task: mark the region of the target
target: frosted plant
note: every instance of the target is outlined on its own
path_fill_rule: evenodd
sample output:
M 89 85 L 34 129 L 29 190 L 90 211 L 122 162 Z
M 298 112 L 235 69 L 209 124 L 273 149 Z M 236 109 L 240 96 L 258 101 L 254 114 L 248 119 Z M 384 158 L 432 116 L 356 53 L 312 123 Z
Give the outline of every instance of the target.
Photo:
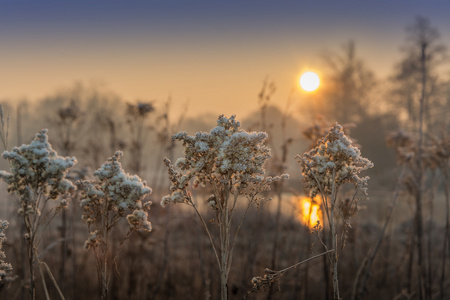
M 121 243 L 118 250 L 130 236 L 133 231 L 138 230 L 151 231 L 151 224 L 148 220 L 148 212 L 151 202 L 142 203 L 144 198 L 151 193 L 151 189 L 147 186 L 146 182 L 141 180 L 137 175 L 132 176 L 128 174 L 123 170 L 119 160 L 123 153 L 118 150 L 112 157 L 97 170 L 94 174 L 98 179 L 94 181 L 84 180 L 78 182 L 78 187 L 81 192 L 82 221 L 88 225 L 89 231 L 89 236 L 84 245 L 85 250 L 92 249 L 96 259 L 101 298 L 107 300 L 111 269 L 110 266 L 111 260 L 109 256 L 110 236 L 111 231 L 121 219 L 126 219 L 129 226 L 128 232 Z M 114 253 L 112 259 L 113 263 L 117 258 L 119 253 Z
M 4 220 L 0 220 L 0 281 L 2 281 L 2 278 L 6 277 L 6 276 L 12 269 L 12 268 L 11 264 L 4 262 L 4 260 L 6 257 L 5 253 L 2 250 L 3 243 L 6 239 L 5 231 L 8 227 L 9 223 L 8 222 Z
M 269 189 L 271 183 L 287 176 L 275 177 L 264 177 L 265 172 L 264 165 L 267 159 L 271 156 L 269 148 L 264 145 L 267 135 L 263 132 L 246 132 L 240 128 L 240 122 L 236 121 L 234 116 L 228 119 L 222 115 L 217 119 L 217 126 L 208 133 L 200 132 L 193 136 L 188 136 L 186 132 L 175 134 L 171 139 L 182 141 L 184 148 L 184 157 L 177 160 L 176 165 L 182 172 L 177 171 L 166 157 L 164 161 L 168 169 L 172 194 L 163 197 L 160 205 L 165 206 L 171 203 L 183 203 L 192 207 L 198 215 L 209 238 L 218 263 L 221 276 L 221 299 L 227 299 L 227 284 L 229 272 L 231 267 L 233 251 L 237 236 L 249 207 L 253 204 L 258 204 L 265 198 L 259 194 Z M 207 200 L 208 207 L 215 212 L 215 224 L 219 227 L 219 246 L 215 243 L 211 233 L 203 217 L 191 196 L 189 189 L 191 180 L 193 189 L 199 186 L 209 186 L 212 190 L 212 194 Z M 239 198 L 247 198 L 245 212 L 241 218 L 236 229 L 232 230 L 232 219 L 237 207 L 237 203 Z
M 48 141 L 47 130 L 45 129 L 36 135 L 34 140 L 28 145 L 23 145 L 19 147 L 14 147 L 12 151 L 4 151 L 3 156 L 10 164 L 10 172 L 0 171 L 0 178 L 4 180 L 8 185 L 8 192 L 16 194 L 19 198 L 19 208 L 18 213 L 22 216 L 25 226 L 25 236 L 28 248 L 28 258 L 30 274 L 30 298 L 35 299 L 34 272 L 34 263 L 38 262 L 40 268 L 42 263 L 37 256 L 39 246 L 43 232 L 48 224 L 60 210 L 67 206 L 67 200 L 63 197 L 71 190 L 75 188 L 72 184 L 66 177 L 69 170 L 76 162 L 75 157 L 64 157 L 58 156 Z M 54 208 L 49 207 L 48 200 L 59 200 L 59 204 Z
M 373 167 L 373 163 L 367 159 L 362 157 L 359 149 L 353 145 L 352 141 L 344 134 L 343 127 L 336 122 L 330 129 L 326 136 L 318 140 L 317 145 L 308 152 L 301 156 L 297 156 L 298 161 L 302 168 L 303 181 L 312 198 L 319 194 L 321 196 L 323 209 L 327 217 L 331 238 L 331 245 L 323 245 L 328 249 L 329 246 L 334 252 L 329 256 L 332 269 L 334 298 L 339 299 L 339 290 L 337 268 L 337 264 L 339 256 L 339 249 L 343 247 L 345 242 L 346 231 L 350 225 L 350 218 L 356 211 L 359 198 L 361 194 L 367 195 L 367 186 L 369 177 L 359 177 L 358 173 Z M 351 200 L 338 203 L 338 190 L 345 183 L 353 184 L 355 194 Z M 341 218 L 344 224 L 344 228 L 341 235 L 341 244 L 338 248 L 337 218 Z

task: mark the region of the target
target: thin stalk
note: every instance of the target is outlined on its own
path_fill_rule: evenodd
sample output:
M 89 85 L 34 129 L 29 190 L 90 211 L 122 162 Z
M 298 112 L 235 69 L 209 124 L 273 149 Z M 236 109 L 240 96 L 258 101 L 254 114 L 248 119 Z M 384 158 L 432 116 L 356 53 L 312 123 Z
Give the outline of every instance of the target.
M 280 229 L 281 209 L 282 204 L 281 200 L 282 200 L 280 192 L 278 192 L 277 195 L 277 207 L 275 219 L 275 227 L 273 239 L 272 253 L 271 260 L 271 269 L 275 269 L 276 268 L 277 256 L 277 252 L 279 239 L 278 238 Z M 269 293 L 267 299 L 270 300 L 272 297 L 273 290 L 272 285 L 269 290 Z M 280 191 L 281 191 L 281 186 L 279 190 Z
M 280 228 L 281 211 L 282 207 L 282 197 L 280 193 L 278 193 L 277 196 L 277 207 L 275 221 L 275 230 L 273 240 L 273 248 L 271 260 L 271 267 L 274 269 L 276 267 L 277 253 L 276 248 L 277 250 L 278 246 L 279 239 L 278 239 Z
M 312 260 L 319 257 L 332 252 L 334 252 L 336 251 L 332 249 L 327 251 L 326 251 L 322 253 L 311 257 L 295 264 L 291 266 L 276 272 L 283 273 L 291 269 L 295 268 L 300 265 L 310 261 L 311 260 Z
M 237 239 L 238 233 L 239 233 L 242 226 L 244 220 L 247 214 L 252 202 L 250 200 L 243 215 L 236 230 L 231 246 L 229 253 L 228 265 L 227 274 L 229 274 L 231 266 L 233 255 L 233 254 L 235 243 Z
M 42 283 L 45 294 L 46 299 L 49 300 L 50 300 L 49 294 L 48 291 L 46 284 L 44 275 L 40 266 L 39 269 L 41 276 Z
M 38 258 L 39 268 L 44 286 L 44 291 L 45 289 L 47 299 L 51 299 L 48 296 L 48 292 L 46 286 L 43 272 L 42 271 L 42 267 L 43 265 L 45 269 L 55 287 L 58 292 L 59 297 L 63 300 L 65 300 L 65 298 L 58 285 L 54 277 L 47 264 L 44 262 L 39 261 L 39 259 Z
M 254 277 L 253 281 L 254 285 L 251 291 L 247 292 L 243 297 L 243 299 L 247 299 L 248 296 L 264 287 L 270 286 L 284 274 L 284 273 L 312 260 L 330 253 L 335 251 L 333 250 L 328 250 L 322 253 L 311 257 L 286 268 L 278 271 L 271 270 L 269 269 L 265 269 L 265 277 Z
M 331 230 L 331 235 L 332 249 L 335 250 L 333 254 L 331 259 L 332 267 L 333 287 L 334 297 L 335 300 L 340 300 L 339 291 L 338 271 L 338 267 L 337 238 L 336 225 L 334 221 L 334 213 L 336 202 L 337 192 L 337 188 L 335 184 L 335 180 L 336 172 L 337 171 L 333 170 L 332 180 L 333 179 L 331 199 L 330 224 Z
M 194 209 L 196 213 L 200 219 L 205 230 L 207 234 L 214 252 L 219 268 L 220 268 L 221 265 L 218 253 L 216 248 L 211 234 L 204 219 L 199 212 L 196 206 L 193 202 L 189 196 L 189 202 L 190 204 Z
M 426 278 L 427 282 L 426 286 L 427 288 L 426 292 L 428 299 L 431 299 L 432 290 L 433 282 L 432 263 L 433 259 L 432 251 L 433 247 L 432 240 L 433 222 L 434 216 L 434 199 L 437 189 L 439 185 L 439 181 L 436 178 L 436 172 L 433 172 L 431 178 L 431 187 L 427 193 L 429 200 L 429 215 L 427 233 L 427 276 Z
M 448 170 L 447 168 L 448 164 L 446 164 L 443 169 L 444 175 L 445 194 L 446 204 L 446 214 L 445 219 L 446 217 L 445 232 L 443 245 L 442 260 L 442 267 L 440 285 L 440 300 L 444 300 L 445 290 L 444 286 L 446 274 L 446 266 L 447 246 L 449 238 L 450 228 L 450 220 L 449 216 L 450 210 L 450 195 L 448 177 Z
M 422 157 L 423 137 L 423 124 L 424 106 L 426 94 L 427 69 L 426 66 L 426 44 L 423 44 L 421 51 L 421 69 L 422 81 L 419 116 L 419 134 L 417 162 L 417 166 L 418 168 L 416 177 L 417 185 L 416 198 L 416 223 L 417 245 L 418 252 L 419 282 L 419 299 L 421 300 L 425 298 L 425 290 L 427 289 L 425 279 L 427 270 L 424 264 L 423 243 L 423 210 L 422 206 L 423 202 L 422 196 L 423 188 L 423 161 Z
M 35 278 L 34 269 L 34 250 L 33 245 L 29 243 L 28 246 L 28 257 L 30 276 L 30 285 L 29 292 L 30 300 L 34 300 L 35 298 L 35 287 L 34 276 Z
M 221 274 L 221 300 L 227 300 L 228 292 L 227 286 L 228 278 L 228 266 L 229 262 L 228 260 L 229 250 L 230 226 L 228 216 L 229 218 L 228 201 L 228 192 L 223 200 L 225 204 L 221 213 L 222 218 L 219 224 L 221 228 L 220 232 L 221 232 L 220 238 L 221 240 L 221 266 L 220 270 Z

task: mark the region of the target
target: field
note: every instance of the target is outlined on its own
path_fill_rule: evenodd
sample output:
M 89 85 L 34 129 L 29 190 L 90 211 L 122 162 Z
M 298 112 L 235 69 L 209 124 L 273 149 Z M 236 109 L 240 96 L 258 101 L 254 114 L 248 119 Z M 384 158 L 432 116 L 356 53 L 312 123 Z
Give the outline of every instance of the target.
M 78 82 L 35 101 L 8 99 L 0 101 L 1 130 L 0 189 L 0 299 L 269 299 L 421 299 L 450 299 L 450 122 L 450 80 L 441 69 L 447 52 L 437 30 L 427 18 L 418 16 L 408 28 L 401 59 L 388 79 L 379 80 L 356 53 L 356 44 L 350 40 L 342 49 L 324 57 L 328 69 L 320 74 L 326 83 L 321 87 L 318 75 L 314 73 L 291 92 L 286 99 L 278 95 L 276 82 L 267 77 L 253 99 L 242 101 L 251 108 L 246 116 L 224 115 L 211 104 L 212 113 L 188 113 L 189 103 L 172 99 L 128 101 L 101 85 Z
M 216 215 L 208 203 L 209 187 L 189 188 L 193 202 L 207 224 L 203 224 L 189 204 L 177 203 L 161 207 L 160 203 L 169 186 L 161 161 L 152 167 L 136 164 L 134 157 L 126 159 L 129 152 L 125 151 L 123 161 L 131 169 L 138 170 L 154 184 L 152 194 L 143 197 L 153 202 L 147 218 L 152 222 L 152 231 L 135 230 L 121 246 L 129 227 L 124 217 L 119 220 L 108 238 L 109 244 L 104 257 L 109 257 L 109 270 L 107 297 L 113 299 L 214 299 L 220 297 L 220 272 L 204 225 L 216 243 L 219 236 Z M 312 220 L 312 207 L 302 187 L 301 166 L 290 158 L 283 164 L 292 176 L 262 193 L 263 199 L 255 201 L 248 211 L 238 236 L 227 284 L 229 298 L 266 299 L 328 299 L 333 297 L 328 255 L 321 255 L 329 244 L 329 221 L 325 218 L 320 197 L 314 199 L 318 210 L 314 212 L 320 220 L 320 230 Z M 369 188 L 370 198 L 362 197 L 352 217 L 344 220 L 352 225 L 345 230 L 341 219 L 337 224 L 340 233 L 345 232 L 345 238 L 339 241 L 339 281 L 340 295 L 345 299 L 404 299 L 417 297 L 420 276 L 416 248 L 414 198 L 401 182 L 388 185 L 384 176 L 389 176 L 393 182 L 407 167 L 400 165 L 390 170 L 386 168 L 372 174 L 374 185 Z M 42 268 L 35 272 L 35 294 L 37 299 L 46 299 L 41 279 L 43 273 L 50 298 L 57 298 L 59 294 L 52 281 L 56 281 L 59 289 L 66 299 L 96 299 L 101 285 L 97 278 L 96 257 L 92 251 L 83 249 L 83 245 L 89 234 L 88 226 L 80 220 L 83 212 L 80 202 L 85 195 L 79 185 L 77 190 L 64 197 L 70 205 L 50 220 L 58 202 L 52 199 L 42 213 L 37 234 L 42 235 L 43 242 L 36 247 L 36 255 L 47 264 L 52 275 Z M 449 291 L 447 248 L 445 241 L 448 214 L 446 188 L 440 180 L 442 171 L 430 169 L 427 173 L 427 196 L 424 200 L 422 245 L 427 268 L 427 278 L 432 298 L 447 297 Z M 6 232 L 7 240 L 3 244 L 7 262 L 12 264 L 13 270 L 3 274 L 1 294 L 6 299 L 27 298 L 30 278 L 27 257 L 27 242 L 22 238 L 24 229 L 23 216 L 17 213 L 20 202 L 15 194 L 7 194 L 3 184 L 2 217 L 10 222 Z M 78 114 L 70 120 L 68 111 L 83 111 L 73 102 L 59 108 L 59 130 L 63 141 L 58 152 L 79 153 L 78 168 L 74 167 L 67 175 L 72 182 L 92 177 L 93 166 L 86 162 L 91 154 L 83 149 L 83 141 L 64 134 L 63 129 L 71 129 L 74 137 L 76 125 L 81 132 L 86 123 L 78 122 Z M 144 142 L 131 151 L 140 151 L 138 164 L 146 157 L 145 153 L 170 153 L 156 149 L 171 149 L 173 157 L 182 155 L 179 147 L 173 147 L 169 137 L 168 141 L 158 139 L 153 143 Z M 272 281 L 257 287 L 251 280 L 257 276 L 264 277 L 266 267 L 277 272 L 310 258 L 314 258 L 279 274 Z M 128 104 L 128 114 L 137 113 L 136 124 L 130 124 L 131 133 L 140 132 L 133 127 L 147 126 L 147 115 L 138 110 L 139 105 Z M 242 194 L 235 209 L 236 213 L 230 229 L 235 231 L 246 209 L 246 197 Z M 339 194 L 345 200 L 351 195 L 352 186 L 347 184 Z M 273 156 L 267 165 L 267 173 L 276 171 Z M 143 135 L 155 138 L 153 129 Z M 306 135 L 301 147 L 308 148 Z M 81 101 L 79 106 L 95 104 Z M 119 253 L 115 262 L 111 260 L 115 253 Z M 56 139 L 55 132 L 48 140 Z M 152 155 L 148 164 L 156 160 Z M 106 101 L 95 105 L 108 105 Z M 64 149 L 65 144 L 73 148 Z M 335 211 L 336 217 L 342 214 Z

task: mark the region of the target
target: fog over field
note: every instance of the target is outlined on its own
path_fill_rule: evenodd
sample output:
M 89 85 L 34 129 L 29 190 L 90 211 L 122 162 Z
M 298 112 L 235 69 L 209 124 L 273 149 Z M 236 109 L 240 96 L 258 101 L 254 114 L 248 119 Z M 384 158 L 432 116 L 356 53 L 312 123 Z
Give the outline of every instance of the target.
M 450 208 L 449 189 L 450 85 L 448 57 L 450 4 L 438 2 L 432 5 L 421 1 L 357 3 L 350 1 L 211 2 L 182 0 L 161 2 L 127 1 L 70 2 L 0 1 L 0 33 L 2 37 L 0 79 L 0 143 L 3 154 L 0 163 L 0 299 L 448 299 L 450 295 Z

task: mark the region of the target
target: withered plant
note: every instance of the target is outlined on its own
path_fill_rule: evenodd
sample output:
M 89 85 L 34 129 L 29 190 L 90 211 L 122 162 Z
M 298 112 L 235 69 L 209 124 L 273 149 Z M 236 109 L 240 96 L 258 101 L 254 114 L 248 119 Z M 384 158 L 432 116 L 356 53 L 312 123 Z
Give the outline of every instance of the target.
M 35 264 L 37 264 L 42 276 L 44 290 L 48 299 L 48 293 L 44 279 L 42 268 L 45 268 L 59 292 L 61 298 L 64 298 L 55 281 L 48 267 L 39 255 L 39 248 L 43 234 L 54 217 L 62 210 L 67 208 L 68 200 L 64 196 L 75 187 L 66 177 L 69 170 L 76 162 L 75 157 L 59 157 L 48 141 L 47 130 L 43 129 L 30 144 L 16 147 L 11 151 L 4 151 L 3 156 L 10 164 L 10 172 L 0 171 L 0 178 L 8 184 L 8 192 L 17 194 L 19 201 L 19 214 L 22 218 L 25 225 L 25 238 L 28 250 L 27 255 L 30 277 L 29 291 L 30 299 L 35 299 Z M 57 205 L 51 205 L 52 201 L 57 201 Z
M 368 177 L 359 177 L 359 173 L 374 166 L 368 159 L 362 157 L 359 149 L 353 145 L 353 142 L 344 134 L 343 127 L 336 122 L 330 129 L 326 136 L 320 139 L 315 147 L 305 154 L 297 156 L 298 161 L 302 168 L 302 172 L 305 189 L 309 191 L 311 198 L 320 195 L 322 202 L 322 209 L 326 218 L 330 236 L 329 243 L 323 243 L 325 250 L 334 250 L 328 254 L 332 277 L 334 299 L 340 299 L 339 288 L 338 263 L 340 251 L 344 246 L 350 224 L 351 217 L 357 212 L 358 204 L 367 194 L 367 189 Z M 344 201 L 339 198 L 339 190 L 345 183 L 349 183 L 353 185 L 354 194 L 350 201 Z M 339 220 L 343 222 L 342 230 L 338 229 Z
M 183 142 L 184 150 L 184 157 L 177 159 L 176 166 L 182 171 L 177 171 L 166 157 L 165 161 L 171 183 L 171 194 L 163 197 L 161 204 L 165 206 L 171 203 L 183 203 L 192 207 L 199 218 L 210 240 L 220 272 L 221 284 L 221 300 L 227 299 L 227 282 L 232 263 L 234 246 L 246 215 L 251 205 L 261 203 L 265 198 L 259 194 L 264 191 L 269 189 L 271 184 L 288 176 L 274 177 L 264 177 L 265 172 L 264 165 L 266 161 L 270 156 L 270 149 L 263 144 L 268 135 L 263 132 L 247 132 L 240 129 L 241 123 L 235 120 L 235 115 L 228 119 L 222 115 L 218 117 L 217 126 L 208 133 L 199 132 L 194 136 L 188 136 L 186 132 L 177 133 L 172 138 Z M 190 189 L 191 184 L 194 189 L 200 186 L 211 188 L 212 193 L 207 200 L 208 205 L 215 215 L 214 222 L 220 231 L 217 243 L 214 236 L 198 206 L 192 197 Z M 236 225 L 232 222 L 239 206 L 238 202 L 244 202 L 245 210 Z M 241 198 L 246 198 L 246 202 Z
M 78 187 L 81 192 L 82 221 L 87 224 L 89 231 L 89 236 L 84 245 L 85 250 L 91 249 L 94 253 L 96 261 L 97 272 L 99 284 L 99 293 L 102 299 L 107 299 L 109 290 L 109 286 L 111 275 L 112 263 L 116 263 L 119 253 L 120 248 L 129 238 L 132 233 L 137 230 L 151 231 L 151 225 L 147 218 L 151 203 L 150 201 L 143 203 L 144 198 L 151 193 L 151 189 L 147 186 L 146 182 L 141 180 L 137 175 L 130 175 L 123 170 L 119 160 L 122 154 L 119 150 L 93 174 L 98 178 L 94 181 L 84 180 L 78 182 Z M 111 234 L 118 224 L 124 217 L 128 221 L 129 229 L 119 246 L 119 250 L 111 255 Z

